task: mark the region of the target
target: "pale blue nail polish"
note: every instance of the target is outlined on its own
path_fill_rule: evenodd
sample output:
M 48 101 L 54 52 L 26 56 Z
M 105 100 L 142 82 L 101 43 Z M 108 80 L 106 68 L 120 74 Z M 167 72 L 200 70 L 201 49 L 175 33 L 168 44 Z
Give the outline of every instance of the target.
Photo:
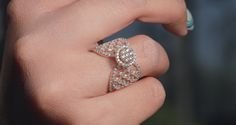
M 194 30 L 194 22 L 193 17 L 190 11 L 187 9 L 187 24 L 186 25 L 188 30 L 190 31 Z

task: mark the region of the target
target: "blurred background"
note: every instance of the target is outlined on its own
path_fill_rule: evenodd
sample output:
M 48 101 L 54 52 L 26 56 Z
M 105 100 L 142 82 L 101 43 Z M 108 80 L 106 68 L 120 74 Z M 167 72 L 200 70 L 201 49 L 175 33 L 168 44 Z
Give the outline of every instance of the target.
M 145 24 L 138 22 L 134 23 L 124 30 L 107 39 L 111 39 L 118 36 L 129 37 L 138 34 L 145 34 L 150 36 L 161 43 L 165 48 L 169 55 L 171 66 L 167 74 L 160 78 L 166 90 L 167 96 L 166 101 L 162 109 L 151 118 L 146 121 L 143 125 L 236 125 L 236 31 L 236 0 L 186 0 L 187 4 L 193 15 L 195 20 L 195 30 L 189 33 L 188 37 L 181 38 L 174 36 L 162 29 L 159 25 L 153 24 Z M 0 106 L 0 125 L 4 125 L 4 121 L 11 125 L 23 125 L 34 124 L 32 118 L 25 107 L 24 99 L 13 97 L 21 90 L 4 88 L 4 83 L 0 83 Z M 5 31 L 7 22 L 5 12 L 5 6 L 8 1 L 0 0 L 0 57 L 2 57 L 4 42 Z M 5 94 L 6 91 L 14 94 Z

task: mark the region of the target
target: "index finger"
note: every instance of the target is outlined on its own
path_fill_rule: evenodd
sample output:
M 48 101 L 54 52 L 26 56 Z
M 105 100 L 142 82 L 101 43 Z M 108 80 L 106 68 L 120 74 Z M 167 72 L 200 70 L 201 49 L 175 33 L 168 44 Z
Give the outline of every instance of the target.
M 164 24 L 175 24 L 172 30 L 176 34 L 181 35 L 185 35 L 187 30 L 186 27 L 186 13 L 185 2 L 179 2 L 184 0 L 98 0 L 85 0 L 83 1 L 78 1 L 62 11 L 60 12 L 65 15 L 60 19 L 69 22 L 66 29 L 69 30 L 65 32 L 74 33 L 77 38 L 81 38 L 84 42 L 95 43 L 95 42 L 105 38 L 127 26 L 137 19 L 139 19 L 145 22 L 150 22 Z M 71 29 L 75 30 L 72 32 Z

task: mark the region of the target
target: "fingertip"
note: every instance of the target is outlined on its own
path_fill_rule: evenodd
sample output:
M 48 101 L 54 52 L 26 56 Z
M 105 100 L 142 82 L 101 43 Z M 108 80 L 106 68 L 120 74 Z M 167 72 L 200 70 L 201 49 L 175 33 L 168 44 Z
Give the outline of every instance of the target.
M 186 36 L 189 32 L 194 30 L 195 26 L 194 25 L 194 21 L 193 16 L 190 10 L 188 9 L 187 8 L 185 12 L 187 12 L 183 15 L 185 15 L 185 18 L 182 18 L 178 21 L 174 23 L 170 24 L 165 24 L 164 27 L 170 32 L 178 36 Z
M 184 29 L 178 32 L 177 35 L 183 37 L 187 35 L 188 33 L 188 32 L 187 28 L 184 28 Z
M 186 36 L 188 34 L 188 30 L 185 24 L 181 24 L 178 23 L 174 24 L 169 24 L 163 25 L 166 30 L 178 36 Z

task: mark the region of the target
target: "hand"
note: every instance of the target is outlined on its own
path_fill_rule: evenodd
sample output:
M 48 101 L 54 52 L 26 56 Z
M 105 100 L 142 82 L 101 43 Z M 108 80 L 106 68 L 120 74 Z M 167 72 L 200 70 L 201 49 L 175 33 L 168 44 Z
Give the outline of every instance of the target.
M 165 97 L 165 93 L 161 82 L 152 77 L 162 75 L 168 68 L 169 64 L 167 55 L 162 46 L 147 36 L 139 35 L 128 39 L 137 54 L 137 60 L 145 77 L 141 80 L 131 86 L 112 93 L 107 93 L 109 75 L 115 63 L 114 61 L 97 55 L 89 51 L 95 47 L 96 42 L 118 31 L 132 23 L 135 19 L 145 22 L 150 22 L 163 24 L 166 29 L 178 35 L 186 35 L 186 10 L 184 0 L 78 0 L 58 0 L 57 2 L 45 0 L 12 0 L 8 8 L 8 10 L 11 20 L 9 28 L 9 42 L 14 46 L 8 46 L 10 50 L 14 50 L 13 55 L 17 61 L 22 70 L 26 89 L 41 112 L 53 120 L 73 125 L 95 124 L 102 125 L 108 125 L 112 124 L 116 125 L 134 125 L 139 124 L 145 120 L 158 110 L 163 104 Z

